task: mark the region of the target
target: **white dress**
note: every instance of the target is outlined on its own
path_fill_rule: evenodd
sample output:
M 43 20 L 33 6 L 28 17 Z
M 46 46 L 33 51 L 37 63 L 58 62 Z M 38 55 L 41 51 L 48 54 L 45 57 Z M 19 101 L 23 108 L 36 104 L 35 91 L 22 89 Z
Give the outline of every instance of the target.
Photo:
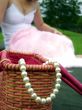
M 21 12 L 20 11 L 15 5 L 16 4 L 11 4 L 11 5 L 6 11 L 6 12 L 2 26 L 1 26 L 4 38 L 5 45 L 6 49 L 8 49 L 12 51 L 24 52 L 27 53 L 31 52 L 32 53 L 36 53 L 42 55 L 44 57 L 49 58 L 47 59 L 52 59 L 59 62 L 60 63 L 65 67 L 80 66 L 82 67 L 82 59 L 78 58 L 77 59 L 74 53 L 74 50 L 72 42 L 70 39 L 63 35 L 54 34 L 49 32 L 41 31 L 38 30 L 34 27 L 33 27 L 31 23 L 33 22 L 34 16 L 36 10 L 33 10 L 26 15 L 25 15 Z

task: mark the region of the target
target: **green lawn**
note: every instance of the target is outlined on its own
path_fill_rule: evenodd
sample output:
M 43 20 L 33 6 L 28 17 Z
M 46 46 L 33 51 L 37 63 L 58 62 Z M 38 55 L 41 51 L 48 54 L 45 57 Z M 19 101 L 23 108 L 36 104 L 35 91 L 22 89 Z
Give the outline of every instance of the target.
M 82 54 L 82 34 L 69 31 L 63 30 L 59 30 L 61 31 L 70 38 L 73 42 L 75 50 L 75 54 Z M 0 35 L 0 43 L 3 42 L 3 38 L 1 32 Z
M 75 50 L 75 54 L 82 54 L 82 34 L 69 31 L 63 30 L 60 31 L 62 32 L 70 38 L 73 42 Z
M 3 37 L 1 32 L 0 35 L 0 43 L 3 42 Z

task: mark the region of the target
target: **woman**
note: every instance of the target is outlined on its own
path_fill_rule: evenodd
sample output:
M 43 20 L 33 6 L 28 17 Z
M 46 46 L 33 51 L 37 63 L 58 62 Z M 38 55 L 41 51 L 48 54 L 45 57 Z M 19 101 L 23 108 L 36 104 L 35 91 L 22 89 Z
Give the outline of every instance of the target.
M 40 12 L 39 4 L 37 0 L 0 0 L 0 20 L 1 28 L 3 33 L 5 45 L 5 48 L 13 51 L 26 52 L 31 52 L 40 54 L 49 59 L 53 59 L 56 60 L 64 66 L 66 67 L 73 66 L 78 66 L 79 63 L 79 66 L 82 66 L 82 60 L 80 59 L 76 59 L 75 55 L 74 54 L 74 50 L 73 45 L 71 40 L 69 39 L 56 29 L 53 28 L 44 23 L 42 18 Z M 33 21 L 36 27 L 32 26 L 32 23 Z
M 71 66 L 76 66 L 77 62 L 81 62 L 79 64 L 79 66 L 82 66 L 82 60 L 78 60 L 75 58 L 73 45 L 70 39 L 69 39 L 60 33 L 60 32 L 44 23 L 41 16 L 39 6 L 37 0 L 0 0 L 0 20 L 1 28 L 3 33 L 5 45 L 5 48 L 10 50 L 12 51 L 16 51 L 23 52 L 21 51 L 28 52 L 34 52 L 40 54 L 41 54 L 45 57 L 49 58 L 53 58 L 55 60 L 59 61 L 62 65 L 66 67 Z M 82 95 L 82 84 L 78 81 L 62 67 L 61 66 L 62 77 L 63 81 L 69 85 L 80 94 Z M 37 29 L 31 25 L 32 21 L 34 21 L 34 23 L 37 28 Z M 69 57 L 71 57 L 70 60 L 69 62 Z M 31 107 L 32 106 L 27 107 L 31 110 L 29 107 Z M 73 63 L 74 61 L 74 65 Z

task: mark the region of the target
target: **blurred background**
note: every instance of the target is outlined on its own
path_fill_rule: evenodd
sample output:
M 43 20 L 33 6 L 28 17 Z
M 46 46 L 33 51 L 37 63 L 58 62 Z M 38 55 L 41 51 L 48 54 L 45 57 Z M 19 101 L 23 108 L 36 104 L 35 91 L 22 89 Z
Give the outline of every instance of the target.
M 57 28 L 66 35 L 72 39 L 75 49 L 75 54 L 82 54 L 82 42 L 81 44 L 82 38 L 82 0 L 39 0 L 41 5 L 41 10 L 43 17 L 44 21 L 48 24 L 56 28 Z
M 43 17 L 45 22 L 54 27 L 56 27 L 61 29 L 65 29 L 77 32 L 82 32 L 82 0 L 40 0 L 42 13 Z

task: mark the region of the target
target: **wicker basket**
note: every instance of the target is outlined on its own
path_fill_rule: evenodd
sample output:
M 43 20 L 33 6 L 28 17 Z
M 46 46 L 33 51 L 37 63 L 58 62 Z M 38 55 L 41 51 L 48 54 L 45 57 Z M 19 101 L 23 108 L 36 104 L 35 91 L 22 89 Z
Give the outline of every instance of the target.
M 37 94 L 42 97 L 47 97 L 52 91 L 55 81 L 55 72 L 53 65 L 41 65 L 47 60 L 36 54 L 31 54 L 17 53 L 13 52 L 3 51 L 2 56 L 1 64 L 0 64 L 3 70 L 0 73 L 1 76 L 0 77 L 0 110 L 51 110 L 52 108 L 52 104 L 50 103 L 44 105 L 36 103 L 29 95 L 28 93 L 27 95 L 27 90 L 25 89 L 24 84 L 22 80 L 21 73 L 19 68 L 18 61 L 20 58 L 24 58 L 26 62 L 27 65 L 26 66 L 29 78 L 30 78 L 30 83 L 31 81 L 32 86 Z
M 2 81 L 2 76 L 1 65 L 0 68 L 0 110 L 1 110 L 2 98 L 2 85 L 1 87 Z M 1 60 L 1 51 L 0 53 L 0 62 Z

